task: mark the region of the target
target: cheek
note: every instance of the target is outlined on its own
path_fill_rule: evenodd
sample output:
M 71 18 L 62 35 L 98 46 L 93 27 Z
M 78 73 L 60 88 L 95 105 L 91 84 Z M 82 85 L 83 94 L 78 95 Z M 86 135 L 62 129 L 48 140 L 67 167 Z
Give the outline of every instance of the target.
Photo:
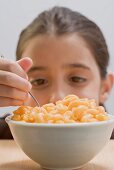
M 84 88 L 80 90 L 81 91 L 76 93 L 79 93 L 79 97 L 83 97 L 91 99 L 95 99 L 96 103 L 99 104 L 100 92 L 100 85 L 96 84 L 93 84 L 93 83 Z

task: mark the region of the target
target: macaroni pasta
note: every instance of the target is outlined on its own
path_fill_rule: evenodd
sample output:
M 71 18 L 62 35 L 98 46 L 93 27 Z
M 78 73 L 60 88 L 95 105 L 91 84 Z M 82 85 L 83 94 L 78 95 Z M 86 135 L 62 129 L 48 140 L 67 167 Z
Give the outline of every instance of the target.
M 68 95 L 62 100 L 57 101 L 56 104 L 51 103 L 43 105 L 42 107 L 35 107 L 25 106 L 21 106 L 16 110 L 13 112 L 14 114 L 12 118 L 13 120 L 26 122 L 37 123 L 53 123 L 57 124 L 68 123 L 76 123 L 93 122 L 104 121 L 109 119 L 109 117 L 107 113 L 105 111 L 104 107 L 96 105 L 95 100 L 91 99 L 84 98 L 82 99 L 78 97 L 75 95 Z

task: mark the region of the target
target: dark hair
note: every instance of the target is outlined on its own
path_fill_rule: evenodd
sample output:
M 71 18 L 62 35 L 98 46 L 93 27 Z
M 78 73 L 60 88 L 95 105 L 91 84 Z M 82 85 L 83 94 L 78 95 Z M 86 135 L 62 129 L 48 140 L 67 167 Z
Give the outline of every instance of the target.
M 17 60 L 21 58 L 23 52 L 26 47 L 27 43 L 33 38 L 38 35 L 43 35 L 45 34 L 52 35 L 52 34 L 57 36 L 68 35 L 75 33 L 82 37 L 86 42 L 90 48 L 94 56 L 100 72 L 102 78 L 105 78 L 107 72 L 107 68 L 109 60 L 109 55 L 107 46 L 103 35 L 99 27 L 92 21 L 78 12 L 70 10 L 70 9 L 63 7 L 53 7 L 52 9 L 43 12 L 35 18 L 31 24 L 29 25 L 21 32 L 17 47 L 16 53 L 17 57 Z

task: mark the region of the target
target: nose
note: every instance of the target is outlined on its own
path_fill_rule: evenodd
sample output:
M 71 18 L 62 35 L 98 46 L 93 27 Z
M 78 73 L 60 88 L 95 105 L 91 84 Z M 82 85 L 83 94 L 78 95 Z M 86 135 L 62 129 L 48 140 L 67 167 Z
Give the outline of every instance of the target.
M 71 92 L 71 88 L 69 86 L 65 81 L 62 75 L 61 77 L 61 74 L 57 75 L 56 73 L 56 79 L 54 79 L 54 80 L 51 87 L 50 91 L 49 100 L 50 103 L 55 103 L 59 100 L 61 100 L 65 97 Z
M 50 97 L 49 102 L 54 103 L 56 103 L 56 101 L 61 100 L 66 96 L 64 92 L 63 91 L 59 92 L 55 91 L 57 92 L 52 93 L 52 95 Z

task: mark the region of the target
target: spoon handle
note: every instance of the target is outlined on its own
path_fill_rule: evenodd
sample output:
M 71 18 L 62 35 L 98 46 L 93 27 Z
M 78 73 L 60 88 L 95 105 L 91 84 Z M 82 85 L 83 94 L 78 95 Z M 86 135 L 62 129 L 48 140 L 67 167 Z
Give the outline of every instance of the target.
M 40 105 L 38 101 L 35 97 L 30 91 L 29 93 L 33 99 L 36 103 L 39 108 L 40 106 Z

